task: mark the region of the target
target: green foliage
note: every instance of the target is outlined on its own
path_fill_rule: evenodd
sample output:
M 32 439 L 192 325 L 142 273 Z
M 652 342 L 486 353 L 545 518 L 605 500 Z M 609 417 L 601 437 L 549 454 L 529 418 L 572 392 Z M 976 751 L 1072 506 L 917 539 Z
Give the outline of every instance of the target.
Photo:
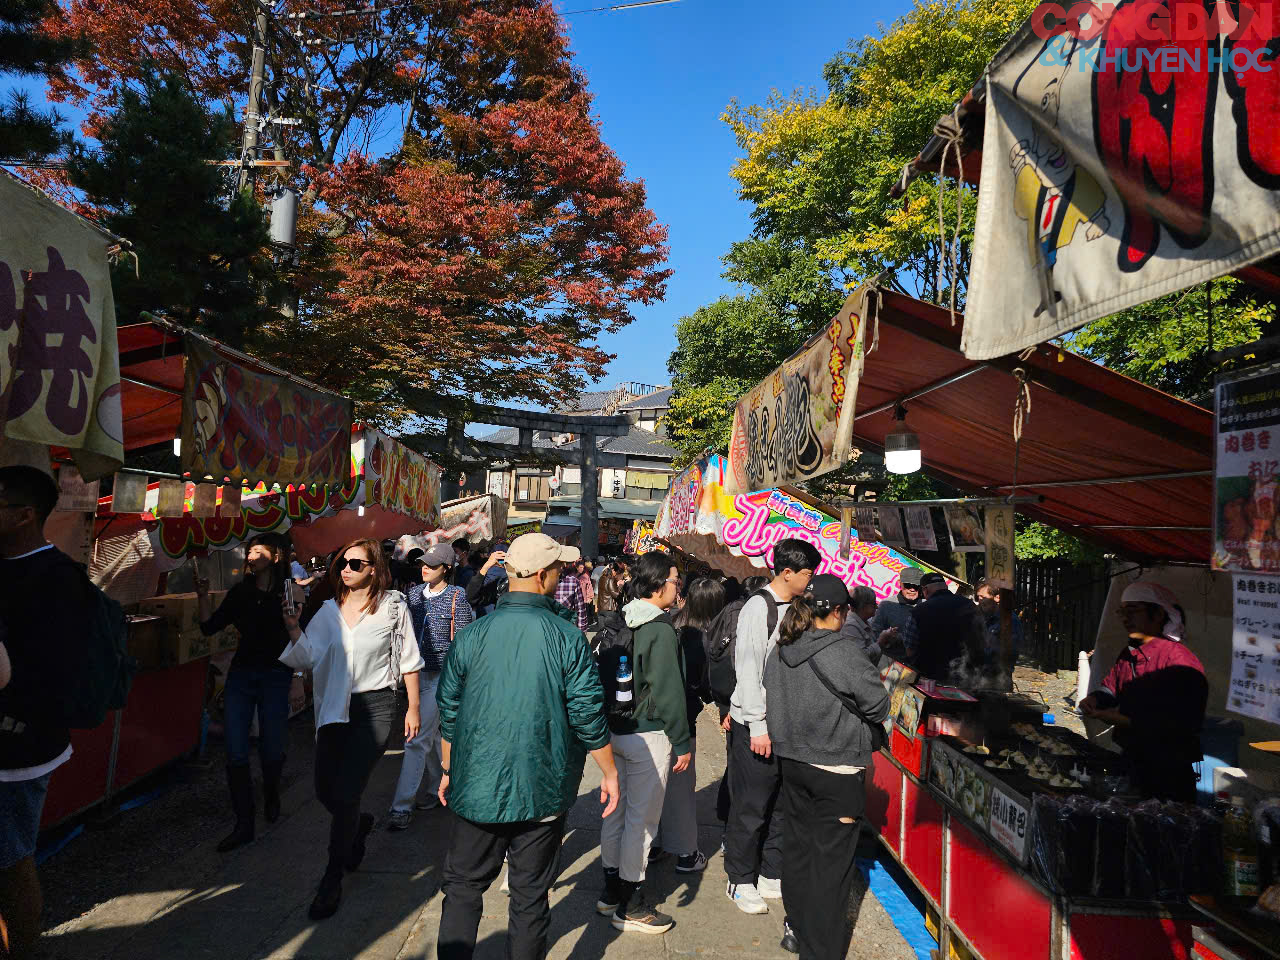
M 1208 361 L 1209 352 L 1254 341 L 1264 334 L 1274 319 L 1273 309 L 1252 299 L 1242 281 L 1228 277 L 1212 281 L 1208 292 L 1204 284 L 1134 307 L 1093 322 L 1063 339 L 1070 348 L 1110 368 L 1186 400 L 1202 397 L 1211 389 L 1217 367 Z M 1212 345 L 1210 345 L 1209 293 L 1213 304 Z
M 131 240 L 139 258 L 138 272 L 127 258 L 115 266 L 113 284 L 117 314 L 122 323 L 133 322 L 141 311 L 163 314 L 190 325 L 207 327 L 217 338 L 238 346 L 244 343 L 246 332 L 271 313 L 263 308 L 273 274 L 267 249 L 268 235 L 263 211 L 249 195 L 232 194 L 226 169 L 207 163 L 208 159 L 234 155 L 236 125 L 229 113 L 210 113 L 178 78 L 148 76 L 138 90 L 122 86 L 119 107 L 102 128 L 96 152 L 78 144 L 68 165 L 68 177 L 107 228 Z
M 55 38 L 37 29 L 45 20 L 62 16 L 55 0 L 6 0 L 0 7 L 0 73 L 39 77 L 48 77 L 60 74 L 64 66 L 81 51 L 82 45 L 73 38 Z M 32 106 L 29 96 L 24 91 L 10 90 L 6 103 L 0 105 L 0 157 L 9 160 L 30 162 L 42 160 L 60 152 L 71 145 L 72 135 L 63 128 L 64 118 L 54 110 L 41 110 Z
M 1102 560 L 1103 551 L 1096 547 L 1052 526 L 1018 518 L 1015 534 L 1015 556 L 1020 559 L 1059 559 L 1082 565 L 1089 565 Z
M 889 474 L 890 479 L 880 499 L 891 502 L 942 498 L 956 495 L 952 489 L 919 471 L 911 474 Z

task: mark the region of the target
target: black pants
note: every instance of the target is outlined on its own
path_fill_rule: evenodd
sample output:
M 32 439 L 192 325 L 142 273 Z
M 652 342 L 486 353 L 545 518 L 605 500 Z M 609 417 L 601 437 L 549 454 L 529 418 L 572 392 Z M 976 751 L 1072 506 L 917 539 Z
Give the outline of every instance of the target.
M 352 694 L 347 723 L 325 724 L 317 733 L 315 764 L 315 783 L 317 798 L 331 815 L 328 872 L 341 872 L 357 833 L 360 816 L 360 801 L 375 766 L 384 753 L 396 711 L 394 690 L 389 689 Z
M 844 960 L 849 940 L 849 901 L 856 867 L 855 854 L 865 802 L 865 772 L 850 776 L 821 770 L 807 763 L 782 758 L 782 803 L 786 823 L 783 851 L 782 890 L 787 917 L 800 944 L 800 960 Z
M 725 867 L 729 880 L 736 884 L 754 884 L 760 875 L 777 880 L 782 870 L 782 841 L 784 814 L 778 799 L 782 781 L 777 757 L 764 758 L 751 751 L 749 729 L 733 720 L 729 733 L 728 769 L 730 804 L 726 838 Z
M 500 873 L 506 855 L 510 893 L 506 960 L 546 960 L 550 913 L 548 893 L 559 872 L 558 857 L 565 824 L 564 815 L 551 822 L 476 823 L 454 815 L 450 845 L 443 874 L 443 902 L 438 938 L 438 960 L 470 960 L 474 953 L 483 904 L 483 895 Z

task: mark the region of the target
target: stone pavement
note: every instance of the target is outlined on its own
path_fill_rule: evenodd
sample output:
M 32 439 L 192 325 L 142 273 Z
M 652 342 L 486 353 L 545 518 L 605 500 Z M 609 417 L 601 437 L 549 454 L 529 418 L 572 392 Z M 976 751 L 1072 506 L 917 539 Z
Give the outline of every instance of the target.
M 380 824 L 371 836 L 364 866 L 345 881 L 342 907 L 336 917 L 316 925 L 306 912 L 324 866 L 328 822 L 307 774 L 285 792 L 282 819 L 250 845 L 224 857 L 208 842 L 146 876 L 146 882 L 45 933 L 42 954 L 51 960 L 122 960 L 215 957 L 221 960 L 324 960 L 434 958 L 440 910 L 439 881 L 450 824 L 447 810 L 418 813 L 408 831 L 390 834 Z M 593 911 L 600 884 L 598 772 L 589 759 L 580 794 L 570 815 L 563 848 L 561 876 L 552 890 L 551 960 L 590 960 L 606 955 L 623 960 L 665 960 L 674 955 L 791 960 L 778 946 L 783 920 L 780 901 L 768 916 L 745 917 L 726 899 L 721 855 L 715 853 L 704 875 L 677 875 L 671 857 L 650 871 L 649 887 L 677 923 L 666 936 L 621 935 Z M 724 764 L 723 737 L 709 712 L 700 717 L 697 760 L 698 804 L 702 850 L 713 853 L 719 849 L 720 827 L 714 816 L 715 795 Z M 868 892 L 860 900 L 850 959 L 905 960 L 914 956 L 874 897 Z M 504 953 L 507 901 L 496 883 L 486 896 L 476 957 L 480 960 L 500 960 Z M 398 751 L 380 762 L 366 794 L 366 808 L 381 814 L 388 803 L 399 768 Z

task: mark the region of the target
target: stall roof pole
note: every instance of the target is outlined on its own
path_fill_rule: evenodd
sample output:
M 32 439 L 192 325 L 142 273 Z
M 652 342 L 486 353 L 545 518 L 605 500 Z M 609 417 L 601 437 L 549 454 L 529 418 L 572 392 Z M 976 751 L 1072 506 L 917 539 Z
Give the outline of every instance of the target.
M 1148 474 L 1090 479 L 1037 482 L 1019 482 L 1018 487 L 1053 488 L 1103 485 L 1214 476 L 1212 470 L 1190 471 Z M 1012 489 L 1012 484 L 986 488 L 993 491 Z
M 954 384 L 974 374 L 989 368 L 989 364 L 983 363 L 971 367 L 929 384 L 889 402 L 881 404 L 863 411 L 855 413 L 854 420 L 866 418 L 895 408 L 899 405 L 919 398 L 927 394 Z
M 1045 497 L 1036 495 L 1009 497 L 970 497 L 914 500 L 910 501 L 860 501 L 848 500 L 834 501 L 832 505 L 837 507 L 896 506 L 940 506 L 961 504 L 975 506 L 999 506 L 1024 503 L 1035 504 L 1042 503 Z

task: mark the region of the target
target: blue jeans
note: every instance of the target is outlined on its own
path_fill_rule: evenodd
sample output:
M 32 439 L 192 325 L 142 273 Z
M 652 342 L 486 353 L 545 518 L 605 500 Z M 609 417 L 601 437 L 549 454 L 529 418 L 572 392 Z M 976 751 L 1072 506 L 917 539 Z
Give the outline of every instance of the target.
M 229 766 L 248 766 L 250 761 L 250 734 L 255 708 L 259 714 L 259 751 L 264 767 L 283 761 L 287 739 L 287 724 L 289 716 L 289 693 L 293 673 L 287 670 L 243 668 L 232 666 L 228 673 L 225 689 L 225 735 Z

